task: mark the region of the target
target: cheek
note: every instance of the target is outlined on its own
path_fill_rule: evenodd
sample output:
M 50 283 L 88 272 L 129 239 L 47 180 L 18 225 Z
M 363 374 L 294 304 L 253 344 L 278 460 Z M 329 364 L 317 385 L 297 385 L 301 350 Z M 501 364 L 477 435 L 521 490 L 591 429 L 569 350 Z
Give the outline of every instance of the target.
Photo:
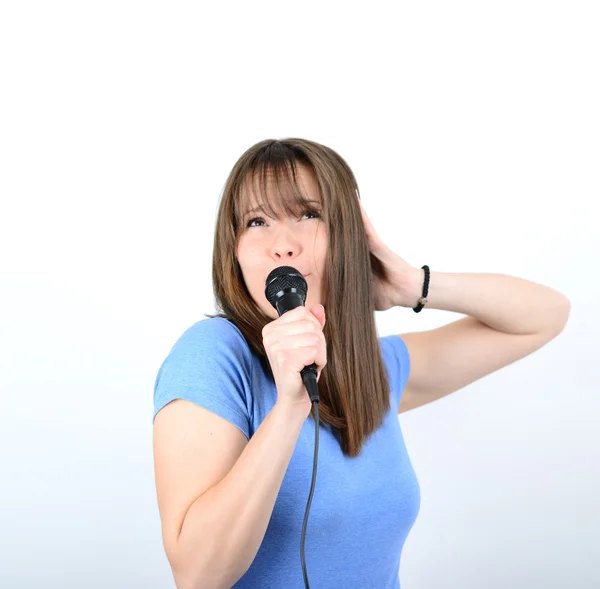
M 251 244 L 247 242 L 241 241 L 237 249 L 236 254 L 239 265 L 244 270 L 248 273 L 251 269 L 256 259 L 256 255 L 253 250 L 254 249 Z
M 318 235 L 315 245 L 316 247 L 316 251 L 317 255 L 322 263 L 326 258 L 328 249 L 328 238 L 324 231 Z

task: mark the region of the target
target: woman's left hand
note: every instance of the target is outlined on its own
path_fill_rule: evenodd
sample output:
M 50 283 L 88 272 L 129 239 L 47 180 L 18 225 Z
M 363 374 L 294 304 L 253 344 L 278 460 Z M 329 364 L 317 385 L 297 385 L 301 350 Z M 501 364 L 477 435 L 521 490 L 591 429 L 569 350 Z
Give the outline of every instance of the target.
M 424 271 L 412 266 L 394 252 L 381 240 L 370 221 L 359 198 L 359 202 L 370 251 L 377 260 L 374 265 L 373 278 L 373 289 L 375 309 L 379 311 L 384 311 L 394 306 L 416 307 L 423 291 Z

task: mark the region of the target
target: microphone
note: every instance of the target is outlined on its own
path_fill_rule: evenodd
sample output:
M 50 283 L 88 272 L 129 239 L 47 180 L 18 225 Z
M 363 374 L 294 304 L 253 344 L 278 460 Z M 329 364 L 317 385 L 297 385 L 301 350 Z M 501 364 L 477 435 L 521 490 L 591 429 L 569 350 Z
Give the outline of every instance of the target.
M 265 295 L 267 299 L 280 315 L 299 306 L 304 306 L 308 288 L 307 282 L 301 272 L 291 266 L 281 266 L 271 271 L 266 280 Z M 317 468 L 319 441 L 319 395 L 316 376 L 317 372 L 315 362 L 301 370 L 301 375 L 314 409 L 315 415 L 315 447 L 312 480 L 302 530 L 300 548 L 302 567 L 305 589 L 310 589 L 304 551 L 307 522 L 315 486 Z
M 301 272 L 290 266 L 280 266 L 271 271 L 266 280 L 265 295 L 270 304 L 277 310 L 279 316 L 288 311 L 300 306 L 304 306 L 308 288 L 307 282 Z M 319 403 L 319 397 L 317 381 L 317 372 L 315 362 L 302 369 L 301 376 L 312 403 Z

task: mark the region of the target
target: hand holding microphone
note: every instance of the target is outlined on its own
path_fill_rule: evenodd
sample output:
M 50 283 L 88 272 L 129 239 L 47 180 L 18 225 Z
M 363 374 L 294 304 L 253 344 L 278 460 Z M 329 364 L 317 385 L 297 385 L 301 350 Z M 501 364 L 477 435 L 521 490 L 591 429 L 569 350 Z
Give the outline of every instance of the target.
M 327 362 L 326 355 L 326 343 L 323 333 L 325 322 L 325 312 L 322 305 L 316 305 L 309 311 L 304 305 L 307 292 L 306 281 L 300 272 L 289 266 L 274 268 L 267 278 L 265 294 L 270 303 L 276 308 L 280 316 L 262 329 L 263 344 L 270 363 L 278 394 L 278 401 L 304 407 L 309 411 L 314 400 L 318 400 L 318 391 L 316 387 L 320 374 Z M 315 382 L 310 382 L 313 377 L 311 373 L 316 374 Z

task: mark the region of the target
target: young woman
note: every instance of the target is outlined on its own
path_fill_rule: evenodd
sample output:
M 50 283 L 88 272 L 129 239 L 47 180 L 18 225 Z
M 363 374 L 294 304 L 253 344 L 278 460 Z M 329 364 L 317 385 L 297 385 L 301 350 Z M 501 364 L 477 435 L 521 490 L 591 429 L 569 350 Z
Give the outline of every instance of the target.
M 411 266 L 381 241 L 362 207 L 354 175 L 344 160 L 332 149 L 307 139 L 265 140 L 249 148 L 234 166 L 226 182 L 217 218 L 213 256 L 213 288 L 220 312 L 194 323 L 177 341 L 157 373 L 154 395 L 154 451 L 156 482 L 164 546 L 178 588 L 305 588 L 300 559 L 300 540 L 313 469 L 316 419 L 299 371 L 315 362 L 320 396 L 318 473 L 306 533 L 306 565 L 312 587 L 398 589 L 401 551 L 421 504 L 419 486 L 404 443 L 397 413 L 432 402 L 539 349 L 562 331 L 569 315 L 569 300 L 548 287 L 504 275 L 441 273 Z M 437 329 L 378 338 L 374 313 L 396 306 L 420 309 L 424 306 L 464 313 L 466 317 Z M 290 265 L 304 275 L 308 287 L 306 303 L 280 316 L 265 296 L 265 282 L 272 269 Z

